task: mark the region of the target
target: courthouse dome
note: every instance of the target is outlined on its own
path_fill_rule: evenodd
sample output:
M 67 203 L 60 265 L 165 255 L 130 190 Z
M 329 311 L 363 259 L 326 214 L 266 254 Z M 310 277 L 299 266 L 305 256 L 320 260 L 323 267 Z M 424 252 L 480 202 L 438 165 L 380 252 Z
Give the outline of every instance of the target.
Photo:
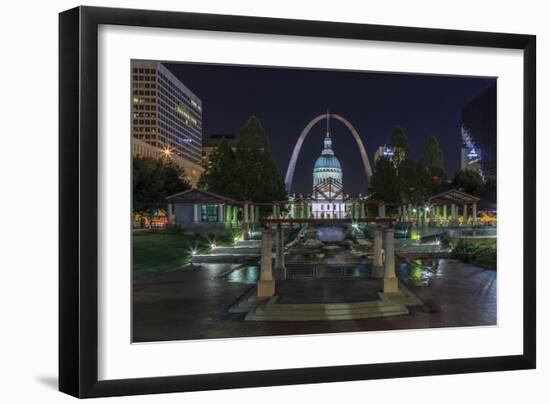
M 342 184 L 342 168 L 339 159 L 334 155 L 334 151 L 332 149 L 332 141 L 327 125 L 327 133 L 324 142 L 324 148 L 321 154 L 315 162 L 313 172 L 313 184 L 315 186 L 330 178 Z

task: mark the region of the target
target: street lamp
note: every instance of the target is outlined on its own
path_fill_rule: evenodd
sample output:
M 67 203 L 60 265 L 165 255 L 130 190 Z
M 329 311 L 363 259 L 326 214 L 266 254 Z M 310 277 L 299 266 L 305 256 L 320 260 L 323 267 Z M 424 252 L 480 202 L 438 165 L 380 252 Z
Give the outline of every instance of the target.
M 163 155 L 166 159 L 170 159 L 172 156 L 172 149 L 168 146 L 167 146 L 163 149 L 162 150 Z

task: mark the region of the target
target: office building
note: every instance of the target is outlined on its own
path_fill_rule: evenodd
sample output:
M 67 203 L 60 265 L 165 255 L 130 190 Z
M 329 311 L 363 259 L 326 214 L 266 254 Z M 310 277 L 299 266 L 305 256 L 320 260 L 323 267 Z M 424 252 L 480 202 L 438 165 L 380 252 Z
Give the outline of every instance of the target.
M 202 157 L 202 101 L 160 62 L 152 61 L 138 61 L 134 60 L 131 64 L 132 72 L 132 133 L 133 139 L 137 139 L 133 147 L 134 155 L 144 155 L 142 151 L 147 150 L 147 155 L 156 155 L 171 158 L 185 170 L 188 177 L 194 176 L 193 172 L 199 175 L 202 171 L 201 163 Z M 144 146 L 144 142 L 151 147 Z

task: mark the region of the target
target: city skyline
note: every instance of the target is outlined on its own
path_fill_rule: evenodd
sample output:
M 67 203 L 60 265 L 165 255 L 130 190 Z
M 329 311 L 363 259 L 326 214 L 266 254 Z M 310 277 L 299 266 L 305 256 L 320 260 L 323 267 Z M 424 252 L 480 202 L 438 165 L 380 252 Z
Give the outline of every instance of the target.
M 404 127 L 409 139 L 411 155 L 417 159 L 428 137 L 435 134 L 445 155 L 445 167 L 450 177 L 460 168 L 462 110 L 468 103 L 497 80 L 492 78 L 466 77 L 323 70 L 178 63 L 164 63 L 173 74 L 201 98 L 203 105 L 203 137 L 218 133 L 237 134 L 250 115 L 257 116 L 267 131 L 273 156 L 284 177 L 292 148 L 302 130 L 312 118 L 329 110 L 347 118 L 361 135 L 372 165 L 375 150 L 387 142 L 392 126 L 397 125 Z M 366 193 L 366 181 L 359 153 L 354 141 L 343 124 L 332 120 L 331 125 L 335 151 L 341 159 L 345 174 L 344 185 L 352 193 Z M 310 173 L 315 159 L 321 150 L 320 142 L 325 132 L 324 125 L 318 124 L 312 130 L 305 142 L 299 157 L 291 193 L 307 192 L 311 187 Z

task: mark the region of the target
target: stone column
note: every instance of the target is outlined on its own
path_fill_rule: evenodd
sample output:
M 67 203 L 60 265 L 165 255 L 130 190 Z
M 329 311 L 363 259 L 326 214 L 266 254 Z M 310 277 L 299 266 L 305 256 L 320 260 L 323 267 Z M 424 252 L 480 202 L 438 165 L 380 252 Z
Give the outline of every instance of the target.
M 243 223 L 249 223 L 248 204 L 245 203 L 243 206 Z
M 252 224 L 256 223 L 255 210 L 255 208 L 252 204 L 250 207 L 250 223 Z
M 220 223 L 224 223 L 224 205 L 220 203 L 218 206 L 218 220 Z
M 175 224 L 174 216 L 173 211 L 173 205 L 172 203 L 168 203 L 168 224 L 171 225 Z
M 390 227 L 384 230 L 385 246 L 384 244 L 385 256 L 384 269 L 383 292 L 386 293 L 393 293 L 399 291 L 398 286 L 398 280 L 396 276 L 395 269 L 395 251 L 394 228 Z
M 408 204 L 408 221 L 412 222 L 413 213 L 412 208 L 412 204 Z
M 271 228 L 267 228 L 262 230 L 261 249 L 261 259 L 260 278 L 257 284 L 257 293 L 258 297 L 272 297 L 275 293 L 275 282 L 273 278 L 272 267 L 272 239 Z
M 366 216 L 365 211 L 365 204 L 363 203 L 362 202 L 360 206 L 361 210 L 361 217 L 363 220 Z
M 280 224 L 277 227 L 275 245 L 276 250 L 275 257 L 275 264 L 276 278 L 280 280 L 286 280 L 286 269 L 284 255 L 284 230 Z
M 463 226 L 467 226 L 468 224 L 468 206 L 469 205 L 465 204 L 463 206 Z
M 456 210 L 456 206 L 453 202 L 453 204 L 451 204 L 451 219 L 453 226 L 456 226 L 456 215 L 457 217 Z
M 472 223 L 475 227 L 476 226 L 478 222 L 477 219 L 477 205 L 475 202 L 472 206 Z
M 428 211 L 426 206 L 424 206 L 422 207 L 423 213 L 423 227 L 427 227 L 427 226 L 428 216 L 427 218 Z
M 193 204 L 193 222 L 196 223 L 199 221 L 199 205 L 197 204 Z
M 256 206 L 254 207 L 255 211 L 255 216 L 256 222 L 259 222 L 260 220 L 260 207 L 258 206 Z
M 447 226 L 448 224 L 447 206 L 446 204 L 444 205 L 443 206 L 443 226 Z
M 384 275 L 384 271 L 382 255 L 382 246 L 383 242 L 382 237 L 382 230 L 380 225 L 377 225 L 375 230 L 373 248 L 374 252 L 373 265 L 372 276 L 376 278 L 382 278 Z

